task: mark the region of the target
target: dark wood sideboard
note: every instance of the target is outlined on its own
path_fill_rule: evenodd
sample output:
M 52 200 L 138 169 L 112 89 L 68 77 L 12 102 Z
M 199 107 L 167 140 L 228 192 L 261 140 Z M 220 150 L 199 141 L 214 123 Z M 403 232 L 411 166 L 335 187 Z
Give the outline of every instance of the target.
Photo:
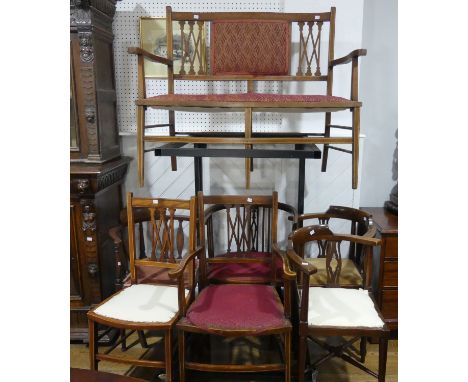
M 121 186 L 127 171 L 129 158 L 122 157 L 117 125 L 116 94 L 115 88 L 112 23 L 115 10 L 115 0 L 70 0 L 70 179 L 70 340 L 88 341 L 88 327 L 86 314 L 92 304 L 99 303 L 115 291 L 115 264 L 112 241 L 108 236 L 108 229 L 119 224 L 119 214 L 122 207 Z M 107 336 L 102 339 L 107 342 L 111 338 Z
M 370 213 L 373 217 L 373 221 L 377 230 L 377 236 L 383 241 L 380 250 L 380 256 L 375 256 L 379 260 L 374 262 L 374 270 L 373 287 L 375 297 L 387 324 L 395 336 L 397 334 L 398 326 L 398 216 L 381 207 L 361 207 L 361 209 Z

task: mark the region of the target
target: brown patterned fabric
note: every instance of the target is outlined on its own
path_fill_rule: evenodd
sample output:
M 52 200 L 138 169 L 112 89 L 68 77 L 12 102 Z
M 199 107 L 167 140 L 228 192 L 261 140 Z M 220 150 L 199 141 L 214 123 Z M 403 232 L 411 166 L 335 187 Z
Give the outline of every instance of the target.
M 278 20 L 221 20 L 211 22 L 211 41 L 210 45 L 211 53 L 211 73 L 216 74 L 240 74 L 285 75 L 289 74 L 290 52 L 290 30 L 288 21 Z

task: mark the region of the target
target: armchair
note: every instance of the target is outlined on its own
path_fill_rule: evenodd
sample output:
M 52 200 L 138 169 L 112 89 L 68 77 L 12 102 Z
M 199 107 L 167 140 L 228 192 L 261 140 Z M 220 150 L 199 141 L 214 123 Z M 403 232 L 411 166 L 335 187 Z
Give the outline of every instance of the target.
M 90 370 L 97 370 L 99 360 L 129 364 L 146 367 L 164 368 L 166 372 L 166 381 L 172 381 L 173 330 L 180 314 L 185 314 L 185 309 L 194 298 L 196 282 L 195 276 L 196 258 L 203 254 L 204 249 L 196 246 L 196 197 L 189 200 L 134 198 L 132 193 L 127 193 L 127 203 L 130 285 L 124 288 L 88 311 Z M 110 354 L 128 335 L 123 337 L 104 353 L 99 353 L 96 337 L 96 327 L 99 324 L 124 330 L 149 331 L 160 333 L 164 340 L 164 360 L 152 360 L 124 357 Z M 136 244 L 138 240 L 135 230 L 137 216 L 149 214 L 148 224 L 150 228 L 149 237 L 150 246 L 145 259 L 137 258 Z M 182 260 L 177 261 L 175 254 L 178 246 L 175 220 L 175 216 L 184 212 L 187 216 L 188 222 L 186 226 L 188 239 L 186 248 L 182 249 Z M 176 285 L 169 285 L 158 277 L 148 280 L 139 272 L 138 267 L 152 268 L 157 271 L 165 271 L 171 279 L 177 280 Z
M 367 287 L 370 283 L 366 278 L 364 282 L 365 288 L 342 287 L 336 282 L 340 279 L 341 265 L 341 247 L 343 243 L 355 243 L 363 246 L 367 264 L 372 264 L 372 247 L 380 245 L 380 240 L 369 237 L 341 234 L 335 234 L 325 225 L 312 225 L 294 231 L 290 237 L 291 242 L 287 252 L 287 256 L 292 268 L 297 274 L 296 286 L 293 290 L 295 298 L 299 301 L 299 342 L 298 373 L 299 381 L 303 382 L 306 368 L 307 348 L 307 339 L 311 340 L 327 351 L 326 355 L 313 362 L 310 366 L 315 369 L 332 357 L 336 356 L 377 378 L 379 382 L 385 381 L 388 336 L 389 330 L 373 298 L 372 294 Z M 327 271 L 327 281 L 324 287 L 309 285 L 309 280 L 313 274 L 317 272 L 317 268 L 305 261 L 298 253 L 307 243 L 321 247 L 325 254 Z M 364 361 L 354 350 L 353 344 L 364 337 L 379 337 L 379 364 L 377 373 L 364 366 Z M 342 343 L 336 346 L 328 343 L 320 338 L 331 336 L 343 337 Z M 372 274 L 368 272 L 367 279 Z

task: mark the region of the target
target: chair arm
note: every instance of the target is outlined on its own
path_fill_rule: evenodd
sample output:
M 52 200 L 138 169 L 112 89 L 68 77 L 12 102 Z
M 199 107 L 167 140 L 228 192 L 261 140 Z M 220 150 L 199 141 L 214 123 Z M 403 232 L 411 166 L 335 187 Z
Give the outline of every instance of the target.
M 317 268 L 311 264 L 308 263 L 303 259 L 299 256 L 297 254 L 291 247 L 287 251 L 287 255 L 288 259 L 294 263 L 296 267 L 300 269 L 301 271 L 309 276 L 317 272 Z
M 282 259 L 283 265 L 283 274 L 286 279 L 290 280 L 294 280 L 296 276 L 296 272 L 292 271 L 285 251 L 281 251 L 276 243 L 274 243 L 272 247 L 272 251 L 273 259 L 272 259 L 274 262 L 274 255 L 278 256 Z
M 141 55 L 150 60 L 156 62 L 172 67 L 173 65 L 173 60 L 171 60 L 167 58 L 155 55 L 141 48 L 135 47 L 129 47 L 128 49 L 128 53 L 131 54 Z
M 172 278 L 177 278 L 182 277 L 184 271 L 189 262 L 202 253 L 204 253 L 204 246 L 199 246 L 197 249 L 187 255 L 178 265 L 178 267 L 168 272 L 169 277 Z
M 339 65 L 346 64 L 352 61 L 352 59 L 361 56 L 366 56 L 367 54 L 367 50 L 365 49 L 356 49 L 345 56 L 331 61 L 329 64 L 329 68 L 333 68 L 335 66 Z

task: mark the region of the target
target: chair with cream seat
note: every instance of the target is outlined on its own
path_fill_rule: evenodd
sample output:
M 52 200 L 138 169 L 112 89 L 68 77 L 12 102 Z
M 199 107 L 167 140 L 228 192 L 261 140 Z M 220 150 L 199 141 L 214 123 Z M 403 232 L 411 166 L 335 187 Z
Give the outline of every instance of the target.
M 137 366 L 160 368 L 165 369 L 166 381 L 172 381 L 173 333 L 176 322 L 194 297 L 196 282 L 195 274 L 196 258 L 204 252 L 202 247 L 195 248 L 196 238 L 196 197 L 186 200 L 142 198 L 134 198 L 132 193 L 127 193 L 127 200 L 130 284 L 93 308 L 88 312 L 90 369 L 97 370 L 99 361 L 106 361 L 131 364 Z M 125 357 L 109 354 L 134 331 L 142 332 L 146 330 L 159 335 L 164 339 L 164 360 L 159 360 Z M 141 214 L 143 210 L 147 210 L 149 215 L 148 241 L 152 244 L 147 258 L 141 259 L 136 257 L 136 243 L 139 239 L 135 236 L 135 214 Z M 130 331 L 104 353 L 99 353 L 96 335 L 98 324 Z M 177 280 L 172 285 L 157 278 L 145 279 L 137 269 L 142 266 L 159 270 L 165 270 L 170 278 Z M 180 248 L 180 236 L 177 232 L 176 218 L 179 214 L 187 216 L 188 222 L 185 227 L 188 232 L 188 240 L 186 248 Z M 175 254 L 180 249 L 183 255 L 181 260 L 177 259 Z M 153 347 L 159 347 L 161 342 L 156 342 Z
M 380 245 L 380 240 L 372 237 L 343 234 L 335 234 L 325 225 L 314 225 L 295 230 L 290 236 L 290 241 L 287 254 L 291 267 L 297 274 L 297 288 L 293 288 L 296 298 L 299 303 L 299 342 L 298 371 L 299 381 L 303 382 L 306 371 L 307 343 L 308 338 L 328 352 L 310 365 L 312 369 L 316 369 L 324 362 L 332 357 L 337 356 L 377 378 L 379 382 L 385 381 L 388 336 L 389 330 L 374 301 L 370 288 L 372 272 L 372 247 Z M 345 243 L 362 245 L 363 261 L 365 265 L 364 282 L 363 286 L 354 288 L 349 286 L 345 287 L 339 284 L 342 267 L 341 248 Z M 310 285 L 309 281 L 312 275 L 317 273 L 317 269 L 298 254 L 304 251 L 304 247 L 310 245 L 320 247 L 324 254 L 327 278 L 325 285 Z M 353 345 L 357 341 L 366 337 L 379 337 L 379 359 L 378 374 L 364 366 L 364 361 Z M 322 337 L 344 337 L 339 345 L 331 345 L 322 339 Z

